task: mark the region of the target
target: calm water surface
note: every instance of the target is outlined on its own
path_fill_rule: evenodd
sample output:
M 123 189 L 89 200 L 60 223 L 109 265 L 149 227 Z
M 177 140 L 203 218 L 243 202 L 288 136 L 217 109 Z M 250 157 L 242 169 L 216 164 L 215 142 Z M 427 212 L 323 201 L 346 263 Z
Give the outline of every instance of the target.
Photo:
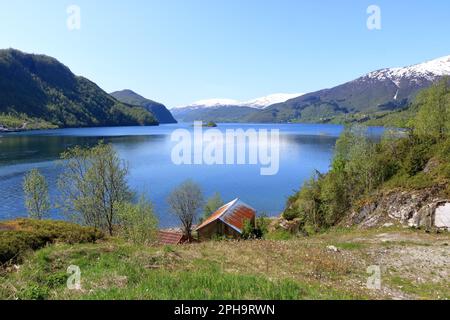
M 313 125 L 299 124 L 283 125 L 235 124 L 222 124 L 217 128 L 221 130 L 241 128 L 245 130 L 251 128 L 280 129 L 280 169 L 278 174 L 273 176 L 260 176 L 260 166 L 250 165 L 174 165 L 171 160 L 171 151 L 176 142 L 171 142 L 170 135 L 177 128 L 193 129 L 190 123 L 155 127 L 86 128 L 80 129 L 67 129 L 0 135 L 0 220 L 26 216 L 22 186 L 23 176 L 33 168 L 38 168 L 48 180 L 51 199 L 56 202 L 58 194 L 56 183 L 60 170 L 57 161 L 60 153 L 69 147 L 95 145 L 100 139 L 112 143 L 122 158 L 128 161 L 130 167 L 129 184 L 135 191 L 145 192 L 154 203 L 162 227 L 174 226 L 178 222 L 169 212 L 166 202 L 167 197 L 171 190 L 186 179 L 192 179 L 201 185 L 206 198 L 218 191 L 226 202 L 238 197 L 258 210 L 269 215 L 277 215 L 282 211 L 287 199 L 307 179 L 317 170 L 324 172 L 328 170 L 335 142 L 343 128 L 339 125 Z M 52 209 L 52 218 L 63 219 L 57 209 Z M 382 128 L 370 128 L 376 134 L 381 132 Z

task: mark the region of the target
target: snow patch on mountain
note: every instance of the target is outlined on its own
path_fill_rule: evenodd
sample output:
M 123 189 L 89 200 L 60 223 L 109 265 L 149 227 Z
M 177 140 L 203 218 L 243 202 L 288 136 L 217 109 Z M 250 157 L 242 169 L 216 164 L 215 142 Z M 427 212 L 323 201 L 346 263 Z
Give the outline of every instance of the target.
M 368 78 L 382 81 L 385 80 L 390 80 L 396 84 L 399 88 L 401 80 L 406 79 L 413 81 L 422 81 L 420 80 L 434 81 L 438 78 L 446 75 L 450 75 L 450 56 L 446 56 L 437 59 L 406 67 L 392 68 L 383 69 L 372 72 L 361 79 L 364 80 Z
M 241 101 L 230 99 L 211 99 L 201 100 L 193 103 L 187 106 L 181 106 L 175 107 L 172 109 L 190 109 L 211 108 L 215 108 L 227 106 L 247 107 L 259 109 L 263 109 L 271 105 L 278 103 L 287 102 L 285 101 L 304 95 L 301 93 L 288 94 L 284 93 L 276 93 L 278 94 L 273 94 L 263 97 L 258 98 L 248 101 L 243 102 Z
M 246 106 L 256 108 L 265 108 L 273 104 L 285 102 L 291 99 L 296 98 L 303 95 L 304 94 L 299 93 L 289 94 L 281 93 L 277 93 L 279 94 L 274 94 L 259 98 L 246 102 L 242 103 L 243 106 Z
M 207 99 L 203 100 L 200 100 L 191 104 L 192 105 L 186 106 L 190 108 L 208 107 L 212 108 L 221 106 L 234 105 L 240 104 L 239 103 L 239 101 L 231 99 Z M 182 108 L 184 107 L 180 107 L 178 108 Z

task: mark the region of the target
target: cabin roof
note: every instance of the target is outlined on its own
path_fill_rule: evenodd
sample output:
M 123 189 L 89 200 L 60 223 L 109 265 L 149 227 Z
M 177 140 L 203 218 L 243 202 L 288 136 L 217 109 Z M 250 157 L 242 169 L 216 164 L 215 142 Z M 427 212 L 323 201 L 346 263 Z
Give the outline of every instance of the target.
M 183 239 L 183 235 L 182 233 L 166 231 L 159 231 L 158 238 L 158 242 L 161 244 L 169 245 L 173 245 L 180 244 L 181 243 Z
M 253 219 L 256 215 L 256 210 L 251 207 L 240 200 L 236 199 L 221 207 L 208 218 L 200 225 L 195 230 L 199 230 L 210 224 L 215 221 L 219 220 L 226 224 L 238 232 L 242 233 L 245 220 L 249 220 Z

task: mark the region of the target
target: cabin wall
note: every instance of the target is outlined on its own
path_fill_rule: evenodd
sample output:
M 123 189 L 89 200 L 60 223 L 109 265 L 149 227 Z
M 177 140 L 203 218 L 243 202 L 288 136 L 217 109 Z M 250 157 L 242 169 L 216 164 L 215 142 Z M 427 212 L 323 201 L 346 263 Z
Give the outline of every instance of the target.
M 210 240 L 215 237 L 218 236 L 224 236 L 236 239 L 241 237 L 240 233 L 235 230 L 222 222 L 223 221 L 217 220 L 207 225 L 198 231 L 199 240 L 202 241 Z

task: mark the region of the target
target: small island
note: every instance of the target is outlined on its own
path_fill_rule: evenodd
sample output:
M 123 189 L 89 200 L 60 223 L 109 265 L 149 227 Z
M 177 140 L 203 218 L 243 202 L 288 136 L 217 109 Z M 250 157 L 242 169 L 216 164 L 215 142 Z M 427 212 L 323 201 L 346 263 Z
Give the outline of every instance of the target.
M 210 122 L 204 124 L 203 126 L 206 127 L 213 128 L 217 127 L 217 125 L 215 122 L 211 121 L 208 121 Z
M 196 127 L 196 126 L 200 127 L 201 125 L 201 127 L 212 128 L 218 127 L 218 126 L 215 122 L 211 121 L 206 122 L 200 121 L 195 121 L 193 126 Z

